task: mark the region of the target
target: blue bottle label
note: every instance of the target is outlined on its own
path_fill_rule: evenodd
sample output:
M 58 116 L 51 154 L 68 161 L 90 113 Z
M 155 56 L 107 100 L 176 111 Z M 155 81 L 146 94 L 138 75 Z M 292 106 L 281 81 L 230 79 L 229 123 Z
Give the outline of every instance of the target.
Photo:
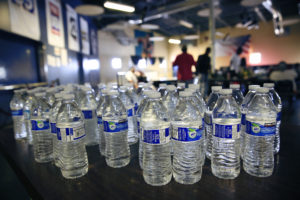
M 72 128 L 61 128 L 57 127 L 57 136 L 58 140 L 65 142 L 70 142 L 74 141 L 79 140 L 85 137 L 86 134 L 85 133 L 84 125 L 80 125 L 80 126 Z
M 248 121 L 246 121 L 246 133 L 252 135 L 256 136 L 260 136 L 275 135 L 276 131 L 276 122 L 262 124 Z
M 165 131 L 157 130 L 143 130 L 142 141 L 146 143 L 153 144 L 165 144 L 169 142 L 170 142 L 170 132 L 169 128 L 167 128 L 163 130 Z
M 128 109 L 127 111 L 127 115 L 128 117 L 132 117 L 133 115 L 133 109 Z
M 173 131 L 173 136 L 171 137 L 175 140 L 187 142 L 200 140 L 202 136 L 203 131 L 203 127 L 197 128 L 190 128 L 178 127 L 178 130 Z
M 51 133 L 56 134 L 57 132 L 56 123 L 50 123 L 51 129 Z
M 277 115 L 276 120 L 279 121 L 281 120 L 281 112 L 278 112 Z
M 30 110 L 25 110 L 23 111 L 24 117 L 25 120 L 29 120 L 30 118 Z
M 138 104 L 136 103 L 135 103 L 134 110 L 136 112 L 134 112 L 136 116 L 138 108 Z
M 140 123 L 137 119 L 137 129 L 139 135 L 140 132 Z
M 97 117 L 97 122 L 99 125 L 103 124 L 102 117 L 100 116 Z
M 23 114 L 23 110 L 21 109 L 17 110 L 12 110 L 12 116 L 22 116 Z
M 93 114 L 92 110 L 82 110 L 82 112 L 84 116 L 85 119 L 92 119 L 93 115 Z
M 45 120 L 47 121 L 43 120 L 31 120 L 32 130 L 37 131 L 42 130 L 46 130 L 50 128 L 49 123 L 49 121 Z
M 215 137 L 223 138 L 228 139 L 236 139 L 240 138 L 240 136 L 241 124 L 228 125 L 218 124 L 214 124 L 213 128 L 214 128 L 213 132 Z
M 128 121 L 116 122 L 107 121 L 103 121 L 103 125 L 105 133 L 106 132 L 116 132 L 127 131 L 128 129 Z
M 241 119 L 241 123 L 242 125 L 246 125 L 246 114 L 242 113 Z

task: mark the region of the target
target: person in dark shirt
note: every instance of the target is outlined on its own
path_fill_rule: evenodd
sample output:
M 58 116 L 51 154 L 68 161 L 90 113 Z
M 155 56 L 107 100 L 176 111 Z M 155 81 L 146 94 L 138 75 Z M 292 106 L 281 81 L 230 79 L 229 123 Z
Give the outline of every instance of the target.
M 185 82 L 186 84 L 194 82 L 193 81 L 193 76 L 191 68 L 192 68 L 192 65 L 196 65 L 195 60 L 194 62 L 193 56 L 187 53 L 187 48 L 188 47 L 184 46 L 182 48 L 182 54 L 178 55 L 173 63 L 173 66 L 178 66 L 178 70 L 177 77 L 178 81 Z
M 208 46 L 208 48 L 206 48 L 205 54 L 201 55 L 199 55 L 196 65 L 196 75 L 199 75 L 200 77 L 200 81 L 201 91 L 203 96 L 206 96 L 208 91 L 208 74 L 210 70 L 211 66 L 210 63 L 210 59 L 209 55 L 211 50 Z

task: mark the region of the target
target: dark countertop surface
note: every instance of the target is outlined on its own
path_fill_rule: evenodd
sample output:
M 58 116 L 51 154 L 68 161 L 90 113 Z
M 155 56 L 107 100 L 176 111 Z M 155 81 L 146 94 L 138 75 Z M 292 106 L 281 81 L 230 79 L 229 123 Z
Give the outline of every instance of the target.
M 273 175 L 267 178 L 259 178 L 248 175 L 242 168 L 240 174 L 235 180 L 222 180 L 212 175 L 210 167 L 210 161 L 206 159 L 201 180 L 197 183 L 192 185 L 184 185 L 176 183 L 173 178 L 170 183 L 165 186 L 156 187 L 148 185 L 144 182 L 141 169 L 139 167 L 137 153 L 137 144 L 131 147 L 132 159 L 129 165 L 125 167 L 117 169 L 111 168 L 106 165 L 104 157 L 100 156 L 98 146 L 88 147 L 87 150 L 89 162 L 89 171 L 87 175 L 75 180 L 68 180 L 63 178 L 59 169 L 51 163 L 41 164 L 35 162 L 33 156 L 33 150 L 32 146 L 28 146 L 25 141 L 15 141 L 11 127 L 2 128 L 0 131 L 1 136 L 0 145 L 0 150 L 3 154 L 33 199 L 143 199 L 208 199 L 247 199 L 251 200 L 282 199 L 300 199 L 300 126 L 295 119 L 299 118 L 300 112 L 295 113 L 295 109 L 290 111 L 283 112 L 283 120 L 281 128 L 281 149 L 279 154 L 275 158 L 275 167 Z

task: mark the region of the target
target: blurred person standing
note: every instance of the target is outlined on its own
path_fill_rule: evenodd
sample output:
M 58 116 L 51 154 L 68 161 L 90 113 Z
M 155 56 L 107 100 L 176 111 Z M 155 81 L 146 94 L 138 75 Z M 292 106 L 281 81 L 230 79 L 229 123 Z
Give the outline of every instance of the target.
M 196 75 L 199 75 L 201 92 L 203 96 L 206 96 L 208 91 L 208 74 L 211 68 L 210 61 L 211 61 L 209 55 L 211 51 L 212 50 L 208 47 L 207 47 L 204 55 L 199 55 L 196 65 Z
M 187 47 L 184 45 L 181 50 L 182 50 L 182 53 L 178 55 L 173 63 L 173 66 L 178 66 L 178 70 L 177 77 L 178 81 L 186 83 L 186 88 L 188 84 L 193 82 L 193 74 L 191 69 L 192 67 L 192 65 L 196 65 L 196 64 L 192 55 L 187 53 Z
M 240 56 L 242 52 L 242 48 L 241 47 L 237 47 L 239 48 L 237 49 L 235 54 L 232 55 L 230 62 L 230 69 L 232 73 L 232 77 L 235 76 L 237 76 L 240 72 L 241 61 L 241 57 Z
M 137 77 L 135 73 L 135 68 L 133 67 L 131 67 L 127 73 L 125 75 L 126 80 L 131 83 L 132 83 L 135 88 L 139 87 L 138 86 L 138 81 Z

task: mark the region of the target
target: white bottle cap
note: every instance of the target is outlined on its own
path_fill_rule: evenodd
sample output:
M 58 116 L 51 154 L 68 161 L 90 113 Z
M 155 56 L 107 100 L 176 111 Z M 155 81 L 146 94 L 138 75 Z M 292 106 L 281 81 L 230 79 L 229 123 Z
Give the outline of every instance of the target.
M 182 97 L 187 97 L 192 96 L 192 92 L 188 91 L 181 91 L 180 93 L 179 91 L 179 96 Z
M 108 95 L 113 96 L 114 95 L 118 95 L 118 92 L 115 90 L 109 90 Z
M 258 85 L 249 85 L 249 90 L 255 90 L 261 86 Z
M 269 88 L 263 87 L 258 87 L 260 88 L 256 88 L 256 91 L 260 93 L 268 93 L 269 92 Z
M 72 94 L 64 94 L 63 97 L 63 99 L 68 100 L 74 99 L 74 95 Z
M 212 86 L 211 89 L 213 92 L 218 92 L 216 91 L 222 90 L 222 86 Z
M 56 88 L 50 87 L 52 88 L 48 88 L 47 87 L 46 92 L 51 93 L 52 93 L 56 92 Z
M 103 89 L 101 92 L 104 94 L 108 94 L 109 92 L 109 90 L 107 89 Z
M 198 85 L 194 84 L 190 84 L 189 83 L 188 88 L 195 89 L 199 89 L 200 87 L 200 85 L 196 84 Z
M 225 95 L 232 94 L 232 89 L 223 89 L 219 91 L 219 93 Z
M 46 93 L 42 92 L 39 92 L 34 94 L 36 95 L 34 96 L 39 97 L 44 97 Z
M 127 86 L 123 85 L 124 86 L 120 86 L 119 90 L 120 88 L 120 91 L 125 91 L 129 88 Z
M 85 92 L 87 92 L 91 91 L 91 88 L 85 86 L 81 86 L 81 90 Z
M 158 92 L 154 91 L 148 94 L 149 96 L 149 98 L 160 98 L 161 96 L 162 95 Z
M 177 87 L 185 87 L 185 83 L 177 83 Z
M 194 93 L 197 89 L 195 88 L 185 88 L 185 90 L 183 91 L 190 92 Z
M 230 88 L 233 89 L 240 89 L 240 84 L 230 84 Z
M 173 85 L 168 85 L 167 88 L 167 90 L 171 91 L 175 91 L 176 89 L 177 88 Z
M 168 85 L 164 83 L 160 83 L 159 86 L 159 88 L 166 88 L 167 86 Z M 145 83 L 145 85 L 146 85 L 146 84 Z
M 66 94 L 62 93 L 57 93 L 53 96 L 55 96 L 55 98 L 64 98 L 62 97 Z
M 145 92 L 144 90 L 144 96 L 145 94 L 148 98 L 150 96 L 148 95 L 152 95 L 149 93 L 155 92 L 157 91 L 150 90 L 146 90 Z
M 105 88 L 107 86 L 103 83 L 99 83 L 98 86 L 98 88 Z
M 273 83 L 265 83 L 264 82 L 263 87 L 271 88 L 274 88 L 275 84 Z

